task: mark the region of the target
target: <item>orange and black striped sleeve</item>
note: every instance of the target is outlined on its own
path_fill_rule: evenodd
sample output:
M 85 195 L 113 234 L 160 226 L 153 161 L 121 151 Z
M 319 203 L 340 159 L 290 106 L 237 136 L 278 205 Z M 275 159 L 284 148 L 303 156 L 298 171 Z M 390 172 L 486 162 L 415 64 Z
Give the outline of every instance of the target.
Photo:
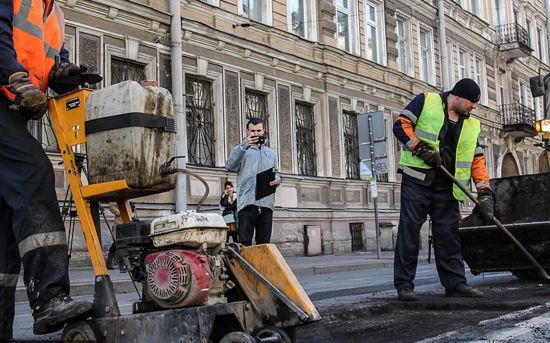
M 415 131 L 415 127 L 422 111 L 427 93 L 421 93 L 416 96 L 403 110 L 399 115 L 394 123 L 393 132 L 395 136 L 403 145 L 407 150 L 413 151 L 420 141 L 417 137 Z
M 490 188 L 488 171 L 486 165 L 486 159 L 483 152 L 483 149 L 478 142 L 471 168 L 471 175 L 477 190 Z

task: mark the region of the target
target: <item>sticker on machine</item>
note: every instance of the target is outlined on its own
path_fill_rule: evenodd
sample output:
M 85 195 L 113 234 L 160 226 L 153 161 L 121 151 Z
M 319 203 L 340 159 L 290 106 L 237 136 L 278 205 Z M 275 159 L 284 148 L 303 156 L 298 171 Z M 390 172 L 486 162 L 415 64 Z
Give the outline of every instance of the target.
M 66 103 L 66 109 L 67 111 L 75 109 L 80 107 L 80 98 L 78 97 L 74 98 L 72 98 L 67 100 Z

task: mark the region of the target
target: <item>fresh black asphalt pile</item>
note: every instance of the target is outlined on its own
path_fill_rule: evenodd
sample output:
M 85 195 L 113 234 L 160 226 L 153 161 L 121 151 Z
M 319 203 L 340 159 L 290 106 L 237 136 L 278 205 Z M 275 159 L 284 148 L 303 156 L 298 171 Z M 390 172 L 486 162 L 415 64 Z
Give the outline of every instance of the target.
M 493 319 L 507 314 L 541 305 L 540 309 L 526 313 L 523 317 L 534 316 L 549 311 L 544 304 L 550 299 L 550 285 L 546 285 L 518 280 L 504 284 L 487 285 L 479 288 L 486 296 L 480 299 L 448 298 L 441 292 L 419 292 L 419 302 L 400 302 L 395 299 L 395 295 L 385 292 L 320 301 L 316 303 L 323 317 L 322 321 L 297 328 L 294 333 L 294 342 L 415 342 L 434 337 L 452 331 L 465 332 L 474 340 L 486 331 L 498 329 L 504 320 L 491 321 L 491 325 L 477 325 L 482 321 Z M 465 340 L 447 337 L 431 341 L 451 342 Z M 526 319 L 515 316 L 513 320 Z

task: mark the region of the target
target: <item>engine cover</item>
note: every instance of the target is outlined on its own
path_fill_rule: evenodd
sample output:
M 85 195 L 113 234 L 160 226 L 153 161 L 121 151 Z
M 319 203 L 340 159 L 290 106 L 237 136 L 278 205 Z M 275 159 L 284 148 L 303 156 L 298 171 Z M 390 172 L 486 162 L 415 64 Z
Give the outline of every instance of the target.
M 189 251 L 173 249 L 148 254 L 145 259 L 145 269 L 147 273 L 147 277 L 144 282 L 145 296 L 159 305 L 164 308 L 176 308 L 200 305 L 207 301 L 212 282 L 210 267 L 206 256 Z

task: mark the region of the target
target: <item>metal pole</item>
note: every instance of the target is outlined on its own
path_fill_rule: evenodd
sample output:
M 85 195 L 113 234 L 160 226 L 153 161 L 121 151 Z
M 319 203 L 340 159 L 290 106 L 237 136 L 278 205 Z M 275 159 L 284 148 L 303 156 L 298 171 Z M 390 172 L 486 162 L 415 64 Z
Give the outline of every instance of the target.
M 176 140 L 176 156 L 187 156 L 186 118 L 185 115 L 185 103 L 183 97 L 183 82 L 182 49 L 181 8 L 180 0 L 170 0 L 171 24 L 170 38 L 171 54 L 172 90 L 172 94 L 177 127 Z M 187 194 L 186 175 L 178 172 L 176 181 L 175 200 L 176 211 L 180 212 L 187 209 Z M 176 160 L 178 169 L 186 169 L 186 158 Z
M 372 116 L 369 115 L 368 118 L 369 126 L 368 124 L 369 130 L 369 139 L 370 147 L 369 145 L 371 164 L 371 168 L 372 176 L 376 182 L 375 156 L 374 147 L 374 142 L 372 120 Z M 375 232 L 376 242 L 377 258 L 380 259 L 380 235 L 378 214 L 377 199 L 377 195 L 376 197 L 372 197 L 373 201 L 374 208 L 375 222 Z
M 445 19 L 444 4 L 444 0 L 439 0 L 438 3 L 439 34 L 439 39 L 441 62 L 441 85 L 442 91 L 447 91 L 449 88 L 449 67 L 447 50 L 446 43 L 446 30 Z

